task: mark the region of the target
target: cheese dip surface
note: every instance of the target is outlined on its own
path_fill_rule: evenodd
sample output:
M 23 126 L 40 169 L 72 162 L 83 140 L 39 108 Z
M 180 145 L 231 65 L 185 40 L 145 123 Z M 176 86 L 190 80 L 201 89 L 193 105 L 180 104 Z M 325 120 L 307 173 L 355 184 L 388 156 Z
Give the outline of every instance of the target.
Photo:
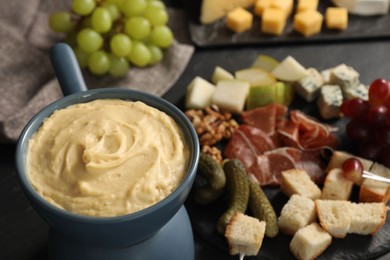
M 141 102 L 135 102 L 116 99 L 101 99 L 90 102 L 72 105 L 64 109 L 58 110 L 45 120 L 43 124 L 29 142 L 27 162 L 27 170 L 29 179 L 36 191 L 48 201 L 56 206 L 75 213 L 92 216 L 118 216 L 141 210 L 158 202 L 170 194 L 178 185 L 184 177 L 188 167 L 189 155 L 189 149 L 180 129 L 172 118 L 166 114 Z

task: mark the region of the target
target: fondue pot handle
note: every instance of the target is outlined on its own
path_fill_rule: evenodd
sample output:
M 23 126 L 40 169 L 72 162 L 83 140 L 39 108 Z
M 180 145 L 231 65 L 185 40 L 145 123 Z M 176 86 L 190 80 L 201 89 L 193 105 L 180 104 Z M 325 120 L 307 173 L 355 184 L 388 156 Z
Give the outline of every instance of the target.
M 70 46 L 64 43 L 57 43 L 51 48 L 50 54 L 51 62 L 55 72 L 64 96 L 79 92 L 86 91 L 87 89 L 86 85 L 79 66 L 75 55 L 73 51 Z

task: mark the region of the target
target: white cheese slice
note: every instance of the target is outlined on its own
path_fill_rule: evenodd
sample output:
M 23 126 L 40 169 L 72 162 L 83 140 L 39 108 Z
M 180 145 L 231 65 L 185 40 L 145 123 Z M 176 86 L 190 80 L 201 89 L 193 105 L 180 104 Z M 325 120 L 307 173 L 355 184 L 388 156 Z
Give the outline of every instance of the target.
M 367 16 L 374 15 L 383 15 L 388 14 L 389 10 L 389 0 L 332 0 L 333 3 L 337 6 L 347 8 L 348 12 L 352 14 Z

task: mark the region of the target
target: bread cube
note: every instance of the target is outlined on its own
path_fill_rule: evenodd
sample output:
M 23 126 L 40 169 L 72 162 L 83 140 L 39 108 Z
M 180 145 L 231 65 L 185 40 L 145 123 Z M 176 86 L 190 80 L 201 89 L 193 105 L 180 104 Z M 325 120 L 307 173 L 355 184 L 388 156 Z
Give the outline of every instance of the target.
M 185 107 L 188 109 L 201 109 L 211 104 L 211 100 L 216 90 L 215 86 L 204 79 L 198 76 L 196 76 L 190 83 L 187 89 L 186 97 L 185 102 Z
M 286 19 L 287 19 L 290 14 L 291 14 L 293 7 L 293 0 L 273 0 L 271 3 L 270 7 L 273 8 L 279 9 L 283 11 Z
M 228 13 L 227 16 L 226 23 L 228 28 L 238 33 L 243 32 L 251 28 L 252 26 L 253 20 L 253 16 L 250 12 L 245 9 L 241 7 L 238 7 Z
M 282 209 L 281 214 L 278 219 L 279 229 L 284 233 L 290 235 L 294 235 L 299 229 L 304 227 L 316 220 L 316 216 L 315 205 L 314 201 L 308 198 L 295 194 L 291 196 L 288 202 L 284 205 Z
M 248 81 L 240 80 L 233 80 L 222 80 L 218 82 L 216 86 L 216 90 L 212 98 L 212 103 L 216 105 L 221 109 L 229 111 L 233 113 L 242 113 L 249 90 L 250 85 Z
M 371 235 L 376 233 L 384 224 L 386 219 L 386 215 L 389 208 L 383 203 L 352 203 L 351 208 L 351 223 L 349 233 L 364 235 Z
M 308 173 L 304 170 L 292 169 L 293 170 L 281 171 L 281 181 L 280 188 L 282 192 L 286 195 L 290 197 L 294 194 L 297 194 L 309 198 L 313 200 L 321 198 L 321 191 L 319 187 L 312 181 Z
M 319 0 L 298 0 L 297 7 L 297 12 L 300 12 L 308 10 L 317 10 L 318 6 Z
M 327 28 L 330 29 L 344 30 L 347 28 L 348 24 L 348 11 L 346 8 L 342 7 L 329 7 L 326 9 L 325 18 L 325 23 Z
M 257 255 L 261 247 L 265 232 L 265 228 L 266 224 L 265 221 L 260 221 L 256 218 L 245 215 L 241 213 L 235 213 L 231 218 L 226 228 L 225 232 L 225 236 L 227 240 L 229 247 L 229 252 L 232 256 L 243 252 L 247 256 L 252 256 Z
M 285 27 L 286 22 L 286 18 L 285 13 L 282 9 L 274 8 L 268 8 L 264 10 L 261 21 L 261 31 L 268 34 L 279 35 L 281 35 Z
M 320 32 L 322 26 L 323 18 L 322 14 L 315 10 L 308 10 L 297 13 L 294 17 L 293 24 L 293 28 L 298 32 L 307 37 L 314 35 Z
M 342 200 L 315 200 L 317 216 L 322 227 L 324 229 L 330 234 L 334 237 L 339 238 L 344 238 L 349 231 L 351 223 L 351 202 Z
M 274 0 L 257 0 L 254 5 L 254 13 L 259 16 L 262 16 L 263 13 L 266 8 L 270 7 L 271 3 Z
M 328 173 L 325 179 L 324 184 L 322 190 L 322 197 L 320 198 L 327 200 L 349 200 L 350 197 L 352 193 L 353 183 L 353 182 L 347 179 L 343 176 L 343 170 L 339 168 L 335 168 L 328 172 Z
M 294 256 L 298 259 L 303 260 L 309 260 L 317 258 L 321 254 L 328 248 L 332 241 L 332 237 L 315 222 L 297 231 L 294 236 L 290 243 L 290 250 Z

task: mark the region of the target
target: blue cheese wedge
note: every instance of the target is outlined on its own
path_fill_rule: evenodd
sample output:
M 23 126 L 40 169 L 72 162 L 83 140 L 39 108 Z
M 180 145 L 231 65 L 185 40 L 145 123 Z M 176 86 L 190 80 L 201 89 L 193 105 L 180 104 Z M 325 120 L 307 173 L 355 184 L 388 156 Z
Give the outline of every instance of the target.
M 341 113 L 340 111 L 340 107 L 343 101 L 343 95 L 340 86 L 336 85 L 325 85 L 321 87 L 319 97 L 317 101 L 317 105 L 321 115 L 323 119 L 332 119 L 340 117 Z
M 359 98 L 363 100 L 368 100 L 368 91 L 369 87 L 363 84 L 360 84 L 352 88 L 347 88 L 344 92 L 344 97 L 347 99 Z
M 351 67 L 344 64 L 341 64 L 331 70 L 330 80 L 341 87 L 341 88 L 345 93 L 349 88 L 353 88 L 360 84 L 359 75 L 359 73 Z
M 308 68 L 307 71 L 309 72 L 309 76 L 305 77 L 302 79 L 294 83 L 294 88 L 297 94 L 299 95 L 308 102 L 310 102 L 317 98 L 321 87 L 324 83 L 324 80 L 322 76 L 317 69 L 313 68 Z

